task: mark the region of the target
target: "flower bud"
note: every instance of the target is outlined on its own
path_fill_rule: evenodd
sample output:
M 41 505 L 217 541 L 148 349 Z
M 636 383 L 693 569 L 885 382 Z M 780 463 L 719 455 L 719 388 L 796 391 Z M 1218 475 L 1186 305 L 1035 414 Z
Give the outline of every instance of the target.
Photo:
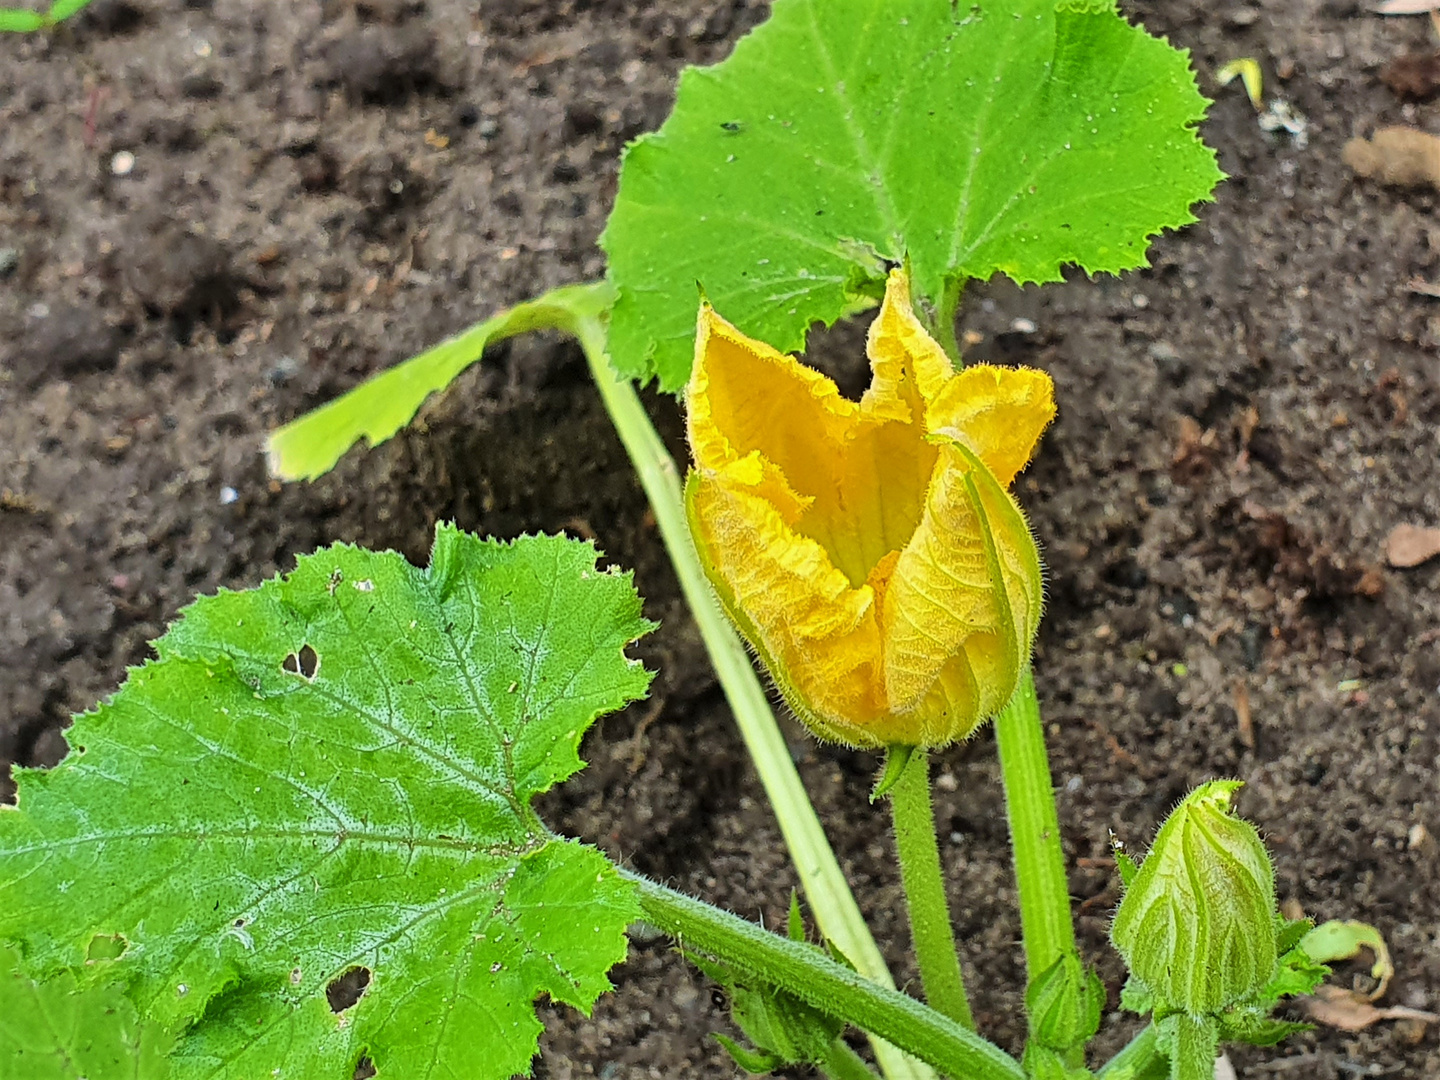
M 1161 827 L 1151 851 L 1121 901 L 1112 930 L 1112 940 L 1133 974 L 1153 992 L 1157 1005 L 1198 1017 L 1215 1013 L 1262 990 L 1276 970 L 1276 904 L 1272 864 L 1256 829 L 1230 812 L 1231 794 L 1242 785 L 1239 781 L 1214 781 L 1197 788 L 1181 802 Z

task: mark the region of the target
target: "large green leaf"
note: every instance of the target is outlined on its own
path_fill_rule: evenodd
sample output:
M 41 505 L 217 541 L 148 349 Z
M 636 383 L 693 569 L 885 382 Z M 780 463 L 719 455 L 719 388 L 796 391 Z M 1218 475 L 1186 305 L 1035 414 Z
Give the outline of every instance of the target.
M 639 139 L 626 153 L 614 210 L 602 239 L 620 295 L 612 319 L 611 354 L 622 371 L 676 388 L 689 377 L 698 281 L 717 310 L 746 332 L 785 350 L 799 350 L 813 321 L 829 322 L 871 303 L 885 261 L 910 257 L 917 295 L 936 303 L 960 281 L 1005 273 L 1018 282 L 1058 280 L 1065 265 L 1112 273 L 1144 265 L 1148 236 L 1194 220 L 1189 207 L 1207 196 L 1222 175 L 1194 129 L 1205 108 L 1184 54 L 1124 21 L 1106 0 L 775 0 L 770 19 L 737 45 L 728 61 L 682 75 L 674 112 L 658 133 Z
M 73 978 L 67 974 L 39 985 L 20 971 L 18 952 L 0 946 L 0 1076 L 7 1080 L 162 1080 L 170 1074 L 165 1055 L 173 1042 L 155 1025 L 140 1022 L 131 1004 L 117 988 L 92 988 L 77 992 Z
M 347 1079 L 363 1055 L 388 1077 L 452 1076 L 496 1080 L 527 1069 L 540 1028 L 530 1003 L 540 993 L 587 1010 L 625 950 L 624 928 L 638 912 L 632 889 L 597 850 L 550 835 L 529 807 L 532 798 L 581 768 L 577 743 L 595 717 L 643 694 L 649 675 L 623 649 L 647 629 L 628 575 L 597 569 L 593 546 L 553 536 L 496 543 L 441 527 L 428 570 L 416 569 L 399 556 L 338 545 L 301 559 L 294 573 L 250 591 L 202 599 L 156 644 L 160 659 L 134 671 L 119 694 L 71 728 L 72 754 L 53 770 L 19 772 L 19 808 L 0 811 L 0 938 L 19 939 L 33 970 L 83 969 L 96 935 L 120 935 L 129 945 L 122 958 L 88 965 L 124 982 L 144 1015 L 187 1032 L 173 1060 L 181 1077 Z M 326 989 L 355 968 L 369 974 L 362 999 L 337 1016 Z

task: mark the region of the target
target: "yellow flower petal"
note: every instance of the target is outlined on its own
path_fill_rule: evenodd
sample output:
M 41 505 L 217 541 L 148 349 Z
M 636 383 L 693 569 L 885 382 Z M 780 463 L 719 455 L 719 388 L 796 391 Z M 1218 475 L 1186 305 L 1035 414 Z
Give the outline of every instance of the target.
M 908 280 L 901 269 L 890 272 L 883 304 L 867 335 L 867 353 L 871 361 L 872 383 L 862 398 L 861 407 L 873 414 L 910 421 L 922 421 L 925 409 L 955 375 L 953 366 L 941 347 L 930 336 L 914 313 Z
M 696 473 L 686 483 L 686 500 L 695 543 L 724 608 L 756 649 L 796 711 L 817 733 L 846 742 L 875 744 L 866 737 L 866 722 L 879 711 L 874 668 L 880 655 L 880 638 L 872 588 L 853 589 L 817 543 L 794 532 L 765 500 L 713 474 Z
M 933 400 L 926 417 L 927 430 L 961 441 L 980 457 L 1002 487 L 1007 487 L 1030 460 L 1041 436 L 1056 414 L 1053 383 L 1049 375 L 1034 369 L 976 365 L 965 368 L 946 384 Z
M 883 613 L 887 705 L 896 713 L 916 710 L 930 717 L 933 730 L 926 736 L 946 741 L 961 737 L 1005 705 L 1012 694 L 1038 624 L 1043 598 L 1038 552 L 1017 504 L 972 451 L 953 443 L 944 449 L 922 523 L 900 556 L 886 592 Z

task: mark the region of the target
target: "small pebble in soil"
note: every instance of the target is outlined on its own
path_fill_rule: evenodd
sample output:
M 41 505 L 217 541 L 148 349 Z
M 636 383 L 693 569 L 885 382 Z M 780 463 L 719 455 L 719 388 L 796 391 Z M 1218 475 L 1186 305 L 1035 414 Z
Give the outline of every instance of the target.
M 279 358 L 272 368 L 267 373 L 267 378 L 273 387 L 282 386 L 292 378 L 299 366 L 294 357 L 286 355 Z
M 235 488 L 228 486 L 224 486 L 220 489 L 219 500 L 221 505 L 229 505 L 238 501 L 239 495 Z
M 127 176 L 133 171 L 136 161 L 134 154 L 128 151 L 118 151 L 112 158 L 110 165 L 112 174 L 119 177 Z
M 1011 321 L 1010 328 L 1011 332 L 1019 334 L 1034 334 L 1037 330 L 1037 326 L 1035 322 L 1029 319 L 1023 318 L 1016 318 Z

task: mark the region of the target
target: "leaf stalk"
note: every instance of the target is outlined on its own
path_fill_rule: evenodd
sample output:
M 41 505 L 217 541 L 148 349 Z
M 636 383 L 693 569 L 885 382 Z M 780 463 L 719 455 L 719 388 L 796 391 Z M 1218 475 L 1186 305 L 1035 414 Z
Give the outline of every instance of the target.
M 1022 1066 L 987 1040 L 904 994 L 874 982 L 830 959 L 812 946 L 770 933 L 752 923 L 623 869 L 622 874 L 635 885 L 644 917 L 691 949 L 706 953 L 750 977 L 770 983 L 830 1015 L 841 1018 L 924 1061 L 949 1076 L 971 1080 L 1024 1080 Z

